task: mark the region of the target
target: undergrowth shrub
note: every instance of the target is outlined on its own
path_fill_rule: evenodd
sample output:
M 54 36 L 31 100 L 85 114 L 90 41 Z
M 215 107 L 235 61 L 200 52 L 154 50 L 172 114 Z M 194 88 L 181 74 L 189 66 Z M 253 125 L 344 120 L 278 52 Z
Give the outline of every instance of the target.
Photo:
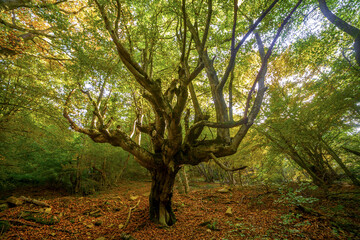
M 318 186 L 312 185 L 309 183 L 300 183 L 298 187 L 297 188 L 289 187 L 286 185 L 281 185 L 278 189 L 279 194 L 280 192 L 280 197 L 274 202 L 279 203 L 286 205 L 297 206 L 306 204 L 310 204 L 314 202 L 318 201 L 318 199 L 313 197 L 308 197 L 304 196 L 304 192 L 307 190 L 316 190 Z

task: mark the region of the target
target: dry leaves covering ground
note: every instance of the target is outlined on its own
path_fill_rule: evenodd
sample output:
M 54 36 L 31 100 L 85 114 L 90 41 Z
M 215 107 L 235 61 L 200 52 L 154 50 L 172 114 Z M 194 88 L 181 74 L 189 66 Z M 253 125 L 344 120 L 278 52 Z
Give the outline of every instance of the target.
M 180 194 L 176 189 L 173 198 L 174 208 L 178 221 L 173 227 L 162 228 L 149 221 L 148 206 L 148 192 L 150 188 L 150 182 L 127 182 L 117 188 L 86 197 L 65 195 L 58 192 L 42 189 L 14 193 L 15 197 L 23 195 L 48 203 L 51 207 L 47 208 L 27 203 L 17 207 L 10 208 L 0 212 L 0 220 L 9 220 L 10 228 L 0 236 L 0 239 L 96 239 L 100 240 L 117 239 L 251 239 L 360 239 L 358 228 L 360 224 L 359 213 L 359 201 L 345 200 L 339 192 L 335 193 L 333 198 L 322 199 L 311 206 L 314 212 L 307 212 L 294 206 L 287 206 L 276 201 L 280 196 L 279 192 L 261 187 L 238 187 L 227 193 L 218 193 L 221 186 L 214 184 L 197 183 L 188 195 Z M 353 192 L 359 190 L 349 187 L 346 191 Z M 229 207 L 232 213 L 225 214 Z M 129 208 L 133 208 L 131 212 L 129 219 Z

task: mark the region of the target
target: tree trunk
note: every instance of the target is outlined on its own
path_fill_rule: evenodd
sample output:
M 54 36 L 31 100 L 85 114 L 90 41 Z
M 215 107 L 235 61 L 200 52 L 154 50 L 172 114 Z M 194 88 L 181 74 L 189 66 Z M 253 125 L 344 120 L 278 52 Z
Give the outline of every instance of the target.
M 180 194 L 181 192 L 181 194 L 185 193 L 184 185 L 181 177 L 182 176 L 178 176 L 176 179 L 178 180 L 178 185 L 177 183 L 178 186 L 178 190 Z
M 205 178 L 205 182 L 209 183 L 214 182 L 214 176 L 211 172 L 210 174 L 210 170 L 207 171 L 207 170 L 203 163 L 199 163 L 201 164 L 197 165 L 197 168 L 200 174 Z M 210 169 L 209 167 L 208 169 Z
M 75 193 L 78 193 L 80 191 L 81 185 L 81 177 L 80 160 L 81 160 L 80 156 L 77 156 L 77 160 L 76 175 L 75 187 L 74 189 Z
M 339 165 L 344 171 L 347 176 L 351 179 L 354 185 L 359 186 L 360 186 L 360 182 L 356 177 L 355 175 L 351 173 L 351 172 L 346 166 L 341 159 L 329 145 L 322 139 L 323 144 L 326 150 L 333 158 Z
M 176 168 L 175 170 L 167 166 L 163 166 L 162 168 L 156 169 L 151 171 L 152 181 L 151 192 L 149 197 L 150 211 L 150 219 L 154 222 L 160 224 L 164 226 L 170 226 L 176 223 L 176 219 L 174 212 L 173 214 L 171 198 L 173 194 L 173 187 L 175 182 L 175 178 L 177 173 L 179 169 Z
M 187 175 L 185 168 L 186 167 L 182 167 L 182 170 L 181 175 L 183 176 L 179 176 L 183 178 L 183 185 L 185 194 L 188 194 L 189 190 L 189 183 Z
M 358 65 L 360 66 L 360 29 L 357 28 L 347 23 L 330 11 L 325 0 L 318 0 L 320 8 L 321 11 L 326 18 L 338 28 L 342 31 L 346 32 L 348 34 L 354 38 L 354 43 L 355 59 Z
M 127 158 L 124 163 L 118 174 L 115 177 L 115 184 L 117 184 L 119 180 L 122 176 L 124 172 L 127 167 L 131 154 L 129 153 L 127 156 Z
M 241 186 L 243 186 L 243 182 L 241 170 L 239 170 L 238 173 L 238 177 L 240 185 Z

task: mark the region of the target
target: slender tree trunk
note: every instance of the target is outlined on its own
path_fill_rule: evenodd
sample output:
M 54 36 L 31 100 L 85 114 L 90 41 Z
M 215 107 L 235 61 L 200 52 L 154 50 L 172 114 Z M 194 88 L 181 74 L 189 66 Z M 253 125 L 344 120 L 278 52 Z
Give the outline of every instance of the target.
M 205 177 L 205 182 L 212 183 L 210 182 L 214 182 L 214 177 L 212 173 L 210 173 L 209 169 L 207 172 L 207 170 L 203 163 L 200 163 L 197 167 L 199 171 L 200 174 L 204 177 Z
M 190 188 L 189 187 L 189 183 L 187 175 L 187 174 L 184 166 L 182 169 L 182 171 L 183 181 L 185 193 L 186 194 L 188 193 Z
M 326 0 L 318 0 L 320 8 L 321 11 L 326 18 L 338 28 L 342 31 L 346 32 L 348 34 L 354 38 L 354 43 L 355 59 L 358 65 L 360 66 L 360 29 L 357 28 L 351 25 L 344 21 L 333 13 L 334 12 L 331 12 L 327 5 Z
M 238 172 L 238 179 L 241 187 L 242 185 L 243 187 L 243 183 L 242 174 L 240 170 Z
M 332 184 L 333 180 L 333 179 L 329 173 L 323 169 L 319 169 L 316 165 L 310 165 L 312 166 L 307 166 L 304 168 L 311 177 L 313 180 L 314 184 L 315 184 L 320 187 L 324 187 Z
M 313 183 L 320 187 L 324 186 L 328 184 L 320 174 L 320 173 L 316 168 L 313 164 L 313 166 L 309 166 L 297 152 L 293 149 L 292 148 L 292 152 L 288 154 L 291 159 L 309 174 L 313 181 Z
M 327 167 L 330 171 L 331 175 L 334 176 L 334 179 L 338 179 L 339 176 L 338 175 L 331 165 L 330 164 L 327 158 L 324 156 L 325 159 L 324 162 Z
M 235 185 L 236 184 L 233 174 L 233 172 L 231 172 L 227 171 L 226 173 L 227 177 L 228 181 L 227 179 L 229 185 Z
M 182 178 L 179 176 L 176 178 L 178 181 L 178 183 L 177 184 L 179 193 L 183 194 L 184 192 L 185 194 L 185 190 Z
M 119 180 L 122 176 L 124 172 L 127 167 L 131 154 L 129 153 L 127 156 L 127 158 L 124 163 L 124 164 L 119 172 L 115 177 L 115 184 L 117 184 Z
M 343 149 L 358 156 L 360 156 L 360 152 L 356 150 L 347 148 L 348 147 L 342 147 Z
M 281 169 L 281 174 L 283 178 L 284 183 L 285 182 L 288 182 L 286 175 L 286 174 L 283 167 Z
M 150 209 L 150 219 L 154 222 L 159 224 L 163 226 L 170 226 L 176 223 L 176 219 L 175 215 L 173 212 L 172 207 L 172 203 L 173 187 L 175 182 L 175 178 L 177 173 L 179 169 L 172 169 L 171 167 L 163 166 L 162 168 L 156 169 L 151 171 L 152 181 L 151 192 L 149 197 Z
M 359 186 L 360 186 L 360 182 L 349 170 L 338 155 L 335 152 L 323 139 L 322 141 L 324 146 L 326 150 L 339 165 L 344 171 L 347 176 L 351 179 L 354 185 Z
M 103 186 L 107 186 L 109 185 L 107 173 L 106 175 L 106 168 L 107 162 L 105 157 L 102 165 L 102 172 L 103 176 L 102 174 L 103 180 Z
M 99 181 L 101 186 L 105 186 L 107 182 L 107 178 L 105 170 L 97 168 L 95 165 L 92 167 L 93 172 L 94 171 L 95 173 L 95 171 L 99 173 L 100 175 L 100 179 Z M 98 180 L 95 174 L 94 176 L 94 180 L 98 181 Z
M 80 161 L 81 157 L 79 156 L 77 156 L 77 163 L 76 174 L 75 189 L 74 188 L 75 193 L 78 193 L 80 191 L 81 185 L 81 176 Z

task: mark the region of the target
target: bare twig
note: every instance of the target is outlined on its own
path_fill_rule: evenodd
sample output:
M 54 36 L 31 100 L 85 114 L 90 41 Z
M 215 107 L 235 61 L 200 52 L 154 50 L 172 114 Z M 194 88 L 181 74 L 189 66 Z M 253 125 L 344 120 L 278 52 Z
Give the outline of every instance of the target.
M 131 215 L 131 212 L 139 205 L 140 201 L 140 199 L 139 199 L 136 205 L 132 207 L 130 207 L 129 211 L 128 216 L 124 225 L 123 228 L 125 228 L 129 223 Z

